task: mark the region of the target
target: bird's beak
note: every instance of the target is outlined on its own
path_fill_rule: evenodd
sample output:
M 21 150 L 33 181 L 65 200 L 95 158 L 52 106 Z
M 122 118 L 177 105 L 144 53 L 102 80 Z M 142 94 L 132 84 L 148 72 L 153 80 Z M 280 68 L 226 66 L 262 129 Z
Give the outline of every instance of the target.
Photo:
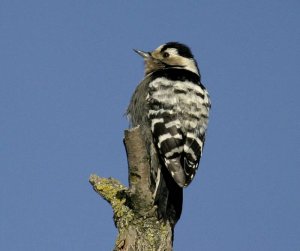
M 134 51 L 145 59 L 149 58 L 150 56 L 151 58 L 151 54 L 148 52 L 141 51 L 139 50 L 133 49 Z

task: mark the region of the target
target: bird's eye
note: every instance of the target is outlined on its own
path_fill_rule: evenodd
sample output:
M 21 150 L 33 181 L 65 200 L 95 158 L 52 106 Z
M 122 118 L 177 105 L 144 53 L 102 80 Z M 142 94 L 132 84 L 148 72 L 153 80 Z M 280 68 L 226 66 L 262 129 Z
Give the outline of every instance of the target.
M 168 52 L 164 52 L 163 55 L 164 58 L 166 58 L 170 56 L 170 54 Z

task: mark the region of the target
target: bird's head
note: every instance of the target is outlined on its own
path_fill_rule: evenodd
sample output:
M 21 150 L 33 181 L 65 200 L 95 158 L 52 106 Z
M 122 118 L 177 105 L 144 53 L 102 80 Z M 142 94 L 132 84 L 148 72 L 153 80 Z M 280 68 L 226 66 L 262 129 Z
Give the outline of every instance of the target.
M 147 75 L 158 70 L 171 68 L 175 68 L 188 70 L 197 74 L 200 75 L 199 72 L 196 60 L 195 60 L 191 51 L 186 45 L 176 42 L 169 42 L 160 46 L 152 52 L 146 52 L 138 50 L 133 50 L 137 53 L 144 58 L 145 64 L 145 75 Z

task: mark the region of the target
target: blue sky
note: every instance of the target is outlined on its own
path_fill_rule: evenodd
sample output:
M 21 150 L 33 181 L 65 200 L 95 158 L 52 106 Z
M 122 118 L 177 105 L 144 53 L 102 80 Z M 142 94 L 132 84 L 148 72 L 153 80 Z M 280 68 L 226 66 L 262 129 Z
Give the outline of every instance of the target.
M 95 194 L 88 182 L 91 172 L 106 177 L 112 176 L 127 184 L 127 164 L 122 138 L 128 123 L 123 115 L 135 87 L 143 77 L 143 62 L 131 49 L 151 50 L 168 41 L 180 41 L 189 45 L 198 61 L 203 82 L 211 94 L 212 110 L 206 145 L 200 169 L 191 185 L 185 190 L 183 215 L 175 230 L 175 250 L 203 250 L 207 251 L 300 250 L 300 125 L 299 82 L 300 56 L 299 1 L 247 1 L 243 0 L 225 1 L 117 1 L 75 0 L 71 1 L 1 0 L 0 5 L 0 237 L 0 250 L 52 250 L 111 250 L 116 236 L 110 205 Z

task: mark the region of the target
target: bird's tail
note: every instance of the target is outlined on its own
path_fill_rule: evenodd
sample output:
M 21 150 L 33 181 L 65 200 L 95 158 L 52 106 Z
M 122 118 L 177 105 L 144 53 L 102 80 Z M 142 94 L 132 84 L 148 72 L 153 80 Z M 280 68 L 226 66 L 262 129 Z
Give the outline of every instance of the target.
M 174 227 L 180 217 L 182 212 L 183 194 L 183 188 L 177 185 L 173 178 L 170 174 L 168 170 L 163 166 L 161 169 L 161 173 L 162 173 L 158 190 L 157 195 L 155 199 L 155 202 L 158 207 L 158 215 L 160 218 L 167 219 Z
M 157 213 L 159 219 L 163 219 L 169 221 L 173 228 L 181 216 L 183 199 L 183 188 L 178 185 L 175 181 L 166 167 L 165 162 L 161 159 L 157 153 L 157 150 L 153 144 L 149 144 L 151 145 L 150 156 L 151 154 L 151 189 L 153 193 L 154 202 L 157 207 Z

